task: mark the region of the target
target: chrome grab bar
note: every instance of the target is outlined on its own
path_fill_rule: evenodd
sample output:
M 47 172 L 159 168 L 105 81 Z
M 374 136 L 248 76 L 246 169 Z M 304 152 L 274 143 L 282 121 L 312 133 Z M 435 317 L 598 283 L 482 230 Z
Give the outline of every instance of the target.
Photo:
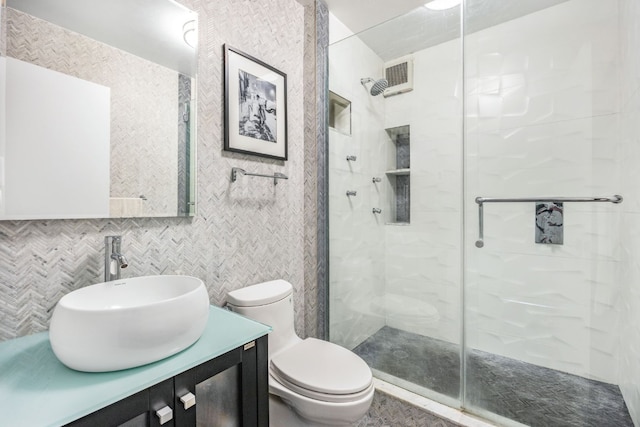
M 623 201 L 623 197 L 619 195 L 615 195 L 611 197 L 547 197 L 509 198 L 496 198 L 476 197 L 475 200 L 479 207 L 479 238 L 475 243 L 476 247 L 481 248 L 484 246 L 483 237 L 483 230 L 484 226 L 483 221 L 483 207 L 484 203 L 503 203 L 526 202 L 608 202 L 618 204 Z

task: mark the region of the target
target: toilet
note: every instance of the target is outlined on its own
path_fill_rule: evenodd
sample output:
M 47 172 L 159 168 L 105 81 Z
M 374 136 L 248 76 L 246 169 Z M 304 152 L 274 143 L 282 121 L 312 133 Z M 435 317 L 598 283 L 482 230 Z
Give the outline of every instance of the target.
M 371 370 L 363 360 L 351 351 L 332 343 L 312 338 L 302 339 L 296 335 L 294 324 L 293 289 L 291 284 L 283 280 L 273 280 L 240 289 L 227 293 L 227 307 L 233 311 L 272 327 L 272 331 L 269 335 L 269 389 L 270 427 L 352 426 L 367 413 L 373 399 L 374 389 Z

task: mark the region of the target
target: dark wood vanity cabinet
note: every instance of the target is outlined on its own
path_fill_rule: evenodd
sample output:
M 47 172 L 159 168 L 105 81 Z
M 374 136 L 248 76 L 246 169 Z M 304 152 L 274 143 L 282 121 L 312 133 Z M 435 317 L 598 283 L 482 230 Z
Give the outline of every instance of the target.
M 269 427 L 268 404 L 268 354 L 267 335 L 246 344 L 185 371 L 95 412 L 67 425 L 70 426 L 90 426 L 155 427 L 159 426 L 170 427 L 210 426 Z M 167 407 L 172 411 L 172 419 L 162 424 L 157 412 Z

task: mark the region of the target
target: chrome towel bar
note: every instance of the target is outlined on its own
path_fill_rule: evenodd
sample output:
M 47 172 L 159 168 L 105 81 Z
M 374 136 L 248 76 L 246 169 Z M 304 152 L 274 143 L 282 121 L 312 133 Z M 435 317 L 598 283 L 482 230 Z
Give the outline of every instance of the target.
M 236 182 L 238 173 L 242 175 L 251 176 L 271 178 L 274 179 L 274 185 L 277 185 L 277 179 L 288 179 L 288 176 L 277 172 L 272 175 L 259 174 L 253 173 L 249 173 L 242 169 L 241 168 L 233 167 L 231 173 L 231 182 Z
M 533 197 L 525 198 L 494 198 L 476 197 L 475 202 L 480 205 L 484 203 L 498 203 L 521 202 L 603 202 L 620 203 L 623 201 L 623 197 L 619 195 L 615 195 L 612 197 L 541 197 L 537 198 Z
M 623 201 L 623 197 L 619 195 L 615 195 L 611 197 L 538 197 L 516 198 L 498 198 L 476 197 L 475 201 L 479 207 L 479 238 L 475 243 L 476 247 L 481 248 L 484 246 L 483 237 L 483 209 L 484 203 L 506 203 L 529 202 L 608 202 L 618 204 Z

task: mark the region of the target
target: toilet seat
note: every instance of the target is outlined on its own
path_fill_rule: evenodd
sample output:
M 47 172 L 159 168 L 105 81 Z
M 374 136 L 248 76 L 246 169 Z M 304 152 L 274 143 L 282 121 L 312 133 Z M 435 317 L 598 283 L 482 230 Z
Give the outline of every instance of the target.
M 270 366 L 270 372 L 273 378 L 291 390 L 309 398 L 321 401 L 338 403 L 358 400 L 370 393 L 373 386 L 371 370 L 361 358 L 345 348 L 329 342 L 308 338 L 284 350 L 273 357 Z

